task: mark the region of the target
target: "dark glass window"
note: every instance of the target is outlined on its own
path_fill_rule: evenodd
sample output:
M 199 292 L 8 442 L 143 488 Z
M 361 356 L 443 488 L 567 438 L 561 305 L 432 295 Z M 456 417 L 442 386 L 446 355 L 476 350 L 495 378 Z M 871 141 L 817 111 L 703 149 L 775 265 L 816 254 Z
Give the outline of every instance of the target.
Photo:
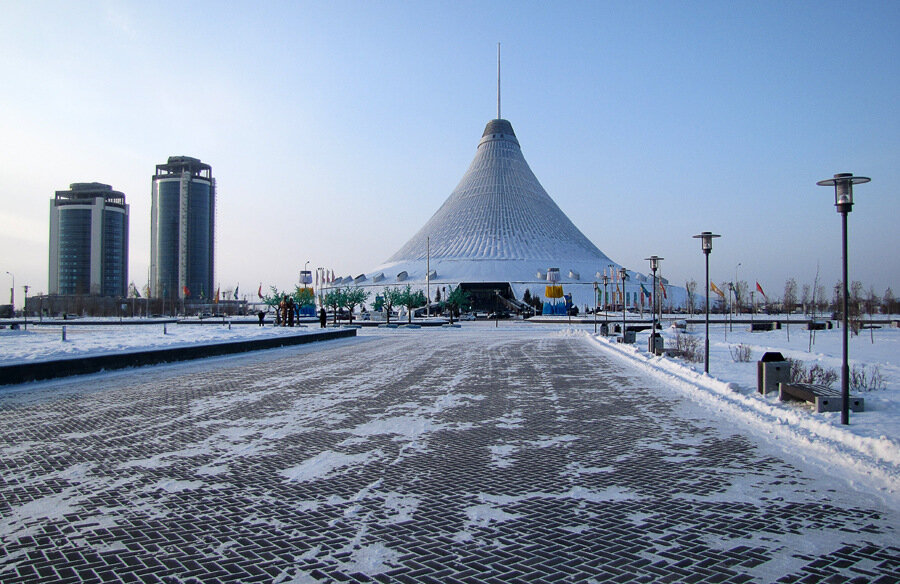
M 90 294 L 91 220 L 91 209 L 68 208 L 62 207 L 59 213 L 59 291 L 63 294 Z
M 108 209 L 104 211 L 102 239 L 102 269 L 101 296 L 124 296 L 126 292 L 126 281 L 127 275 L 126 270 L 125 243 L 125 214 Z

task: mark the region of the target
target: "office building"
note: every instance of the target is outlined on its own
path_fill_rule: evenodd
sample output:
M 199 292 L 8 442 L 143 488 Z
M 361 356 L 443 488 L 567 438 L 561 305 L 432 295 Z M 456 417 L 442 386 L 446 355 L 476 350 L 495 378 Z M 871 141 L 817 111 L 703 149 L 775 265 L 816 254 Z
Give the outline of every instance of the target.
M 50 203 L 49 294 L 70 295 L 127 296 L 129 208 L 123 193 L 113 190 L 110 185 L 99 183 L 72 183 L 69 191 L 57 191 Z
M 152 178 L 150 289 L 151 297 L 199 302 L 209 301 L 214 292 L 215 180 L 211 177 L 211 167 L 195 158 L 179 156 L 168 158 L 167 163 L 156 166 L 156 172 Z

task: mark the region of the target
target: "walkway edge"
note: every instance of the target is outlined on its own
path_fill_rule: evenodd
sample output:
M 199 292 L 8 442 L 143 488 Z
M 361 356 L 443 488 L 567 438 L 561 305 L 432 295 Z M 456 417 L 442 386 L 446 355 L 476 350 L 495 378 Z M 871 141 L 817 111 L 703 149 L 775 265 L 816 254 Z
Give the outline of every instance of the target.
M 6 385 L 101 372 L 107 370 L 112 370 L 174 362 L 303 344 L 353 337 L 357 334 L 355 329 L 340 329 L 278 337 L 245 340 L 118 353 L 113 354 L 0 366 L 0 385 Z
M 837 464 L 879 484 L 880 488 L 895 494 L 900 493 L 900 451 L 895 442 L 885 437 L 877 438 L 854 435 L 823 420 L 816 419 L 796 407 L 777 402 L 773 403 L 761 396 L 740 392 L 737 385 L 695 371 L 666 358 L 641 353 L 636 347 L 616 345 L 603 337 L 588 335 L 596 346 L 624 360 L 644 366 L 646 371 L 702 405 L 722 411 L 752 426 L 758 432 L 771 435 L 775 440 L 789 440 L 795 443 L 826 464 Z M 795 455 L 800 454 L 795 450 L 789 450 Z

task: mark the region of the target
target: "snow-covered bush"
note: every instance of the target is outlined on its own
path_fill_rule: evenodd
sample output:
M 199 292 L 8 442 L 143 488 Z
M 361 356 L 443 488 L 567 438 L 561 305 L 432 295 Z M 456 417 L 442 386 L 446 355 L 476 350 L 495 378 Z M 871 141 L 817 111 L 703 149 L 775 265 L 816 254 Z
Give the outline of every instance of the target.
M 738 362 L 750 362 L 752 355 L 752 347 L 743 343 L 738 345 L 729 347 L 729 348 L 733 361 Z
M 872 365 L 871 369 L 864 365 L 852 365 L 850 372 L 850 378 L 849 383 L 851 391 L 873 391 L 885 389 L 885 378 L 877 365 Z
M 682 356 L 686 361 L 693 362 L 700 362 L 704 360 L 704 354 L 700 338 L 692 335 L 684 334 L 680 332 L 676 332 L 675 339 L 675 348 L 678 354 Z
M 808 368 L 802 360 L 786 359 L 790 364 L 790 379 L 791 383 L 805 383 L 823 385 L 831 387 L 838 378 L 838 373 L 833 369 L 827 369 L 816 363 Z

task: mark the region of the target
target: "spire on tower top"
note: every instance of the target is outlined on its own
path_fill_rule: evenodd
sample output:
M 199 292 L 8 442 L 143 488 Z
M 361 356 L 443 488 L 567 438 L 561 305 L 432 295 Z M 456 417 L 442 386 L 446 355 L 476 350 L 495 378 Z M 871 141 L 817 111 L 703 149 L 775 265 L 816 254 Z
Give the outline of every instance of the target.
M 501 77 L 500 72 L 500 41 L 497 44 L 497 78 L 498 76 L 497 85 L 497 119 L 501 119 L 501 94 L 500 81 Z

